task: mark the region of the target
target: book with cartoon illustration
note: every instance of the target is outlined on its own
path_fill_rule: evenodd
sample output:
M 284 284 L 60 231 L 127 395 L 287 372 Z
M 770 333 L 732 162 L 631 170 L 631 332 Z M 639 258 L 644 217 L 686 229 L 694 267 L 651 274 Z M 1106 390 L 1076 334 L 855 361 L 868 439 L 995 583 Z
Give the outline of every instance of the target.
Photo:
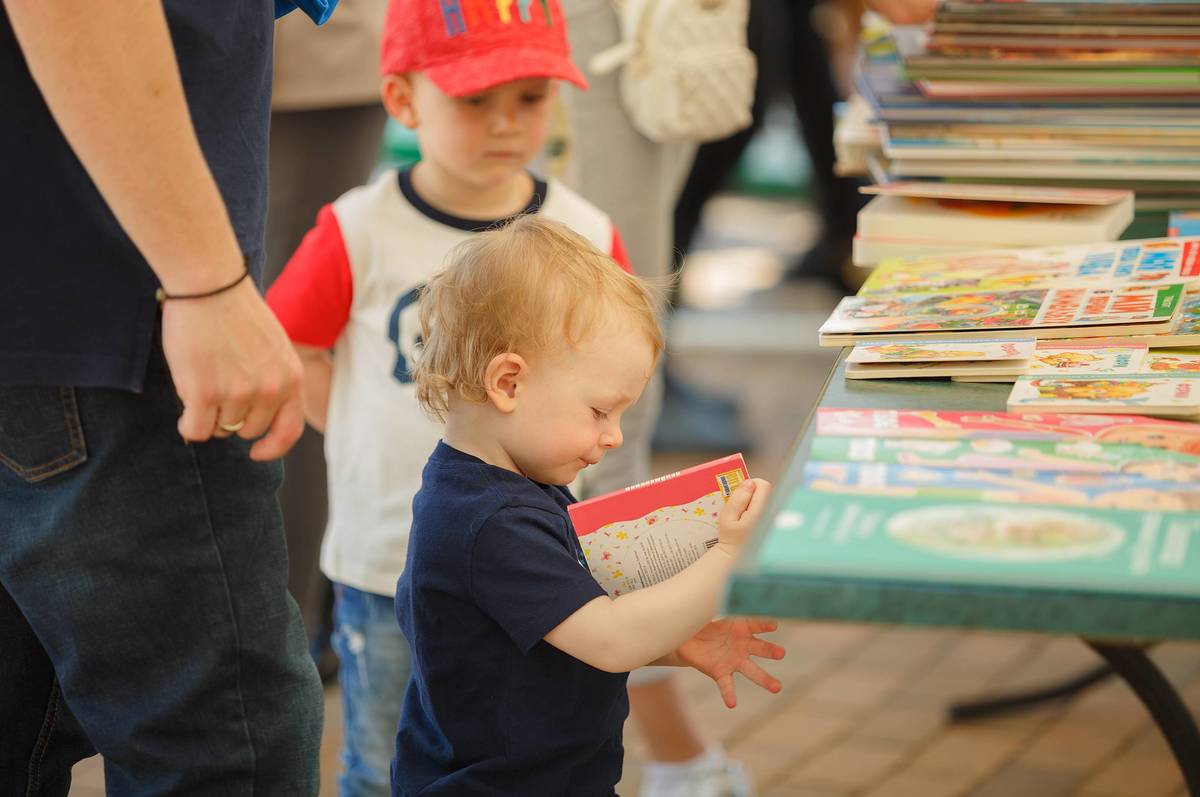
M 1100 443 L 1090 439 L 1066 440 L 1039 439 L 1023 440 L 991 437 L 948 439 L 933 438 L 845 437 L 818 434 L 813 440 L 809 455 L 810 461 L 893 465 L 939 469 L 1035 470 L 1042 473 L 1056 472 L 1129 475 L 1161 482 L 1200 483 L 1200 455 L 1141 445 Z
M 1082 284 L 1111 286 L 1122 283 L 1148 285 L 1200 281 L 1200 236 L 1136 240 L 1083 245 L 978 251 L 903 259 L 885 259 L 871 274 L 858 292 L 858 296 L 994 291 Z
M 1165 332 L 1145 335 L 1134 335 L 1126 336 L 1126 340 L 1146 343 L 1151 349 L 1200 346 L 1200 290 L 1185 293 L 1181 303 L 1180 312 L 1173 323 L 1171 329 Z
M 998 375 L 1012 378 L 1028 369 L 1036 341 L 1032 338 L 1005 340 L 918 340 L 902 343 L 858 343 L 847 357 L 846 375 L 847 379 L 902 378 L 962 375 Z
M 961 293 L 853 296 L 843 298 L 818 333 L 821 346 L 841 346 L 861 342 L 903 342 L 917 337 L 914 333 L 936 336 L 1007 338 L 1017 329 L 1039 339 L 1097 337 L 1169 331 L 1179 311 L 1183 283 L 1151 285 L 1081 286 Z
M 1152 637 L 1157 634 L 1200 635 L 1200 513 L 1136 511 L 1122 509 L 1026 504 L 1018 512 L 1009 504 L 831 493 L 798 488 L 783 498 L 754 557 L 754 575 L 775 577 L 796 617 L 887 620 L 900 619 L 914 623 L 1069 631 L 1083 635 Z M 727 610 L 739 611 L 740 582 L 736 573 Z M 1151 612 L 1144 598 L 1155 597 Z
M 1010 411 L 1042 410 L 1084 413 L 1095 412 L 1135 411 L 1143 414 L 1200 419 L 1200 376 L 1162 375 L 1023 376 L 1017 379 L 1007 401 Z
M 1012 440 L 1086 440 L 1108 444 L 1127 444 L 1160 448 L 1200 456 L 1200 424 L 1128 414 L 1083 414 L 1072 412 L 1008 412 L 850 408 L 821 407 L 817 409 L 816 430 L 818 435 L 906 438 L 1000 438 Z
M 710 549 L 718 540 L 717 518 L 732 491 L 749 477 L 742 454 L 735 454 L 572 505 L 568 510 L 589 567 L 596 580 L 610 595 L 615 596 L 657 583 L 680 572 Z
M 1144 372 L 1153 374 L 1166 373 L 1196 374 L 1200 376 L 1200 348 L 1187 348 L 1169 349 L 1155 349 L 1148 354 L 1144 364 Z
M 940 500 L 1101 507 L 1165 512 L 1200 511 L 1200 484 L 1195 481 L 1175 482 L 1156 481 L 1133 475 L 1055 471 L 918 467 L 879 463 L 821 462 L 810 461 L 805 465 L 803 485 L 809 489 L 825 492 L 936 499 Z
M 1148 346 L 1145 342 L 1131 342 L 1117 338 L 1109 340 L 1081 339 L 1068 342 L 1052 340 L 1038 341 L 1035 350 L 1023 375 L 1032 375 L 1036 376 L 1058 374 L 1073 375 L 1116 375 L 1145 373 L 1147 368 Z M 954 375 L 954 381 L 988 382 L 1015 381 L 1015 377 L 984 375 L 970 376 Z

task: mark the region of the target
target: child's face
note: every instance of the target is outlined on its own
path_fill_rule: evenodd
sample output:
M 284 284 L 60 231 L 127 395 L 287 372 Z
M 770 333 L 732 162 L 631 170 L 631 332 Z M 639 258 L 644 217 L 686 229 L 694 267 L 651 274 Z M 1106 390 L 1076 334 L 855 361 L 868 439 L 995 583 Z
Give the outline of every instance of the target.
M 586 466 L 599 462 L 606 452 L 622 445 L 620 422 L 623 412 L 637 400 L 654 370 L 654 351 L 643 333 L 629 325 L 609 323 L 588 337 L 572 350 L 542 355 L 530 361 L 529 376 L 518 389 L 518 399 L 505 432 L 504 448 L 520 472 L 533 480 L 550 484 L 570 484 Z
M 447 95 L 423 75 L 418 73 L 409 76 L 411 90 L 406 111 L 397 112 L 389 106 L 398 120 L 416 130 L 423 160 L 438 172 L 469 186 L 480 188 L 492 187 L 522 172 L 543 146 L 548 131 L 551 103 L 557 87 L 556 82 L 548 78 L 530 78 L 504 83 L 473 95 L 458 98 Z

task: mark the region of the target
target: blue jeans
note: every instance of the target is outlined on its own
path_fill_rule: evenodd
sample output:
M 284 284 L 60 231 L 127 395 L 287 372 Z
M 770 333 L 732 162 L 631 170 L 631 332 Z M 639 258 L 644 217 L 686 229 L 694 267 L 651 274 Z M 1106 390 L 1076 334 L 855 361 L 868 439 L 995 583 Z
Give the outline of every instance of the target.
M 237 438 L 187 446 L 175 431 L 180 407 L 157 340 L 142 393 L 94 388 L 0 386 L 0 795 L 67 795 L 72 763 L 98 752 L 103 754 L 109 795 L 316 795 L 322 710 L 321 686 L 306 647 L 298 609 L 286 593 L 286 550 L 275 494 L 281 479 L 280 465 L 250 462 L 247 443 Z
M 339 797 L 390 797 L 390 769 L 404 694 L 411 674 L 411 656 L 408 644 L 401 632 L 395 615 L 394 597 L 377 595 L 335 583 L 333 648 L 340 658 L 339 679 L 343 697 L 344 732 L 341 756 L 343 770 L 338 780 Z

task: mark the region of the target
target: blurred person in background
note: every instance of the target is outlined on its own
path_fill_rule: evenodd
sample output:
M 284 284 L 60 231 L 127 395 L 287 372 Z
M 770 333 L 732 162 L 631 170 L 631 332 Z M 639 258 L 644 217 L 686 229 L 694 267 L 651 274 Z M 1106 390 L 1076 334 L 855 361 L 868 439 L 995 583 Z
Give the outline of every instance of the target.
M 327 201 L 366 181 L 379 159 L 382 135 L 387 115 L 379 100 L 378 53 L 387 0 L 340 0 L 336 14 L 318 30 L 298 15 L 289 15 L 276 22 L 269 164 L 269 198 L 266 233 L 265 286 L 272 284 Z M 284 461 L 286 476 L 280 495 L 288 546 L 288 588 L 301 608 L 312 654 L 325 681 L 335 676 L 338 660 L 331 647 L 333 588 L 319 568 L 319 553 L 328 514 L 323 435 L 309 426 Z

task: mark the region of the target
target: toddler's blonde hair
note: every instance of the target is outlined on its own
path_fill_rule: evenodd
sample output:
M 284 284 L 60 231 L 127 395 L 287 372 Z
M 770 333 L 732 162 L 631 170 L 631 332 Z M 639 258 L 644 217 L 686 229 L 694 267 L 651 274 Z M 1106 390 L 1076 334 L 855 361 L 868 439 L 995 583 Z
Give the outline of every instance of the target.
M 469 401 L 481 403 L 487 400 L 482 378 L 489 362 L 500 353 L 511 352 L 527 356 L 574 347 L 608 317 L 643 331 L 657 361 L 664 345 L 658 317 L 662 291 L 625 271 L 583 237 L 561 223 L 526 214 L 499 228 L 474 235 L 451 250 L 444 269 L 432 278 L 420 296 L 420 316 L 423 344 L 413 372 L 419 403 L 431 416 L 444 421 L 451 392 Z

